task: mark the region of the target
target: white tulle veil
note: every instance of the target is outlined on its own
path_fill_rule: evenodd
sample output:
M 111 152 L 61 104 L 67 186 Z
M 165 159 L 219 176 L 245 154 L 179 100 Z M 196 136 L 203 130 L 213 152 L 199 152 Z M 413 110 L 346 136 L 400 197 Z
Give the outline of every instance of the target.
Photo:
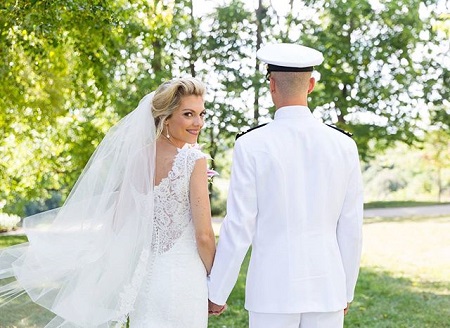
M 30 242 L 0 250 L 0 308 L 18 296 L 25 293 L 36 303 L 56 314 L 45 327 L 110 327 L 122 324 L 132 309 L 149 260 L 152 232 L 155 149 L 155 125 L 151 110 L 153 92 L 143 98 L 136 109 L 125 117 L 110 130 L 94 153 L 63 206 L 25 219 L 23 227 Z

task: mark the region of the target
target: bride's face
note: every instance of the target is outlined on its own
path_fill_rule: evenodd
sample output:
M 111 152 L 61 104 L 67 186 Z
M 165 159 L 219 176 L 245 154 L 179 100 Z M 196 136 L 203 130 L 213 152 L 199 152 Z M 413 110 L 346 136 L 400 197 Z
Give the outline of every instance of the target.
M 171 141 L 179 148 L 183 147 L 187 143 L 192 144 L 196 143 L 200 132 L 204 124 L 205 109 L 203 97 L 194 95 L 190 95 L 182 97 L 180 105 L 173 113 L 170 118 L 166 120 L 167 126 Z

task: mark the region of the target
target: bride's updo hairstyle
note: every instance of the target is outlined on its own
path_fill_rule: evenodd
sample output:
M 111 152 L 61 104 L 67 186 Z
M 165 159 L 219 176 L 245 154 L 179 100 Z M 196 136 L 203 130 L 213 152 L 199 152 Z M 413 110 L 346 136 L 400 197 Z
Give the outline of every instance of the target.
M 152 103 L 152 113 L 155 121 L 156 131 L 156 137 L 160 136 L 164 127 L 164 123 L 180 105 L 182 97 L 192 95 L 204 97 L 205 91 L 205 87 L 203 83 L 192 77 L 188 77 L 186 78 L 176 79 L 166 82 L 159 86 L 155 92 Z

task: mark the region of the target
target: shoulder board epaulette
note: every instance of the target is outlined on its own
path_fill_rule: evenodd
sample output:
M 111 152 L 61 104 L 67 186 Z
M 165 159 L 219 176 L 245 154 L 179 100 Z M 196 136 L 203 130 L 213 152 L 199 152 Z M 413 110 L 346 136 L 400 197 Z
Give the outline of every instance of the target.
M 325 124 L 328 126 L 348 136 L 348 137 L 352 137 L 353 135 L 353 134 L 347 131 L 341 129 L 335 126 L 329 124 Z
M 260 125 L 259 125 L 242 132 L 238 133 L 236 136 L 236 140 L 243 135 L 254 130 L 264 126 L 268 124 L 269 123 L 265 123 Z

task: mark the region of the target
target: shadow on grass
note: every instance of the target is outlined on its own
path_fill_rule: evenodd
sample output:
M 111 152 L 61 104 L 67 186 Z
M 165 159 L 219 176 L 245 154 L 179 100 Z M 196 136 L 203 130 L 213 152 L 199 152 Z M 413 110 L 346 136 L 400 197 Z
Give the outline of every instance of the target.
M 345 327 L 384 328 L 440 328 L 449 327 L 450 317 L 450 283 L 436 283 L 424 282 L 419 284 L 408 279 L 393 277 L 390 273 L 362 267 L 356 291 L 355 299 L 345 320 Z M 208 328 L 243 328 L 248 327 L 248 315 L 244 308 L 244 294 L 245 271 L 241 270 L 239 280 L 228 301 L 228 310 L 221 317 L 210 317 Z
M 396 277 L 391 273 L 371 268 L 362 268 L 360 274 L 356 292 L 355 299 L 345 320 L 345 327 L 384 328 L 442 328 L 449 327 L 450 317 L 450 282 L 417 282 L 406 278 Z M 248 327 L 248 315 L 244 308 L 245 281 L 249 258 L 249 253 L 245 259 L 236 285 L 228 301 L 228 310 L 222 315 L 218 317 L 210 317 L 208 328 L 243 328 Z M 41 328 L 44 321 L 52 315 L 34 304 L 21 300 L 15 300 L 22 306 L 17 310 L 12 311 L 0 307 L 0 328 Z M 0 238 L 0 248 L 26 241 L 25 237 L 8 236 Z
M 356 291 L 356 295 L 349 314 L 346 318 L 346 327 L 403 328 L 439 328 L 449 327 L 450 317 L 450 283 L 438 282 L 416 282 L 406 278 L 394 277 L 390 273 L 369 268 L 362 268 Z
M 0 328 L 43 328 L 55 315 L 49 311 L 39 306 L 32 302 L 28 295 L 21 295 L 3 307 L 0 307 Z M 3 301 L 0 297 L 0 303 Z
M 366 203 L 364 205 L 364 209 L 381 208 L 405 207 L 429 206 L 432 205 L 445 205 L 450 204 L 450 203 L 446 202 L 423 202 L 410 200 L 406 200 L 404 201 L 378 201 Z

